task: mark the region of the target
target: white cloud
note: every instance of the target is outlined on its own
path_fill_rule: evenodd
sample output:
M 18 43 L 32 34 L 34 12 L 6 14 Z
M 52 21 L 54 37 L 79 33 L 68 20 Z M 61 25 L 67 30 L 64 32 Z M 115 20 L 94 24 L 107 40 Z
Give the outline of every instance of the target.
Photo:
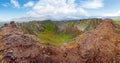
M 23 5 L 23 7 L 31 7 L 35 4 L 34 3 L 33 1 L 29 1 L 29 2 Z
M 40 1 L 36 4 L 35 5 L 32 10 L 27 13 L 29 16 L 38 17 L 42 18 L 43 19 L 52 19 L 50 18 L 54 19 L 58 19 L 71 18 L 76 18 L 74 19 L 79 18 L 82 16 L 87 16 L 88 14 L 84 9 L 80 7 L 76 7 L 76 5 L 75 0 L 38 0 Z
M 2 6 L 7 7 L 9 5 L 7 4 L 2 4 Z
M 120 16 L 120 10 L 114 13 L 107 13 L 102 16 Z
M 18 1 L 16 0 L 11 0 L 11 4 L 15 5 L 13 6 L 19 8 L 20 6 Z
M 85 8 L 91 9 L 95 9 L 100 8 L 104 6 L 103 1 L 104 0 L 87 0 L 83 1 L 81 6 Z

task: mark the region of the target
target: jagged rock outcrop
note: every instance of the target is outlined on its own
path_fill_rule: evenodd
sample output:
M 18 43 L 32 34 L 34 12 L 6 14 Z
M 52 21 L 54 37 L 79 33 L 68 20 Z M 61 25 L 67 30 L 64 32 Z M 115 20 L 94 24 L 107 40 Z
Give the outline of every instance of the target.
M 1 42 L 0 42 L 2 45 L 0 46 L 2 46 L 0 51 L 2 52 L 2 63 L 57 63 L 62 62 L 65 60 L 62 58 L 63 50 L 62 52 L 60 48 L 59 50 L 59 48 L 47 45 L 43 45 L 39 44 L 37 38 L 35 38 L 35 36 L 27 34 L 22 33 L 18 28 L 17 30 L 16 24 L 13 22 L 9 24 L 5 24 L 2 28 L 1 26 L 0 31 L 1 29 L 0 34 L 1 32 L 0 36 L 3 38 L 1 38 Z M 61 58 L 63 59 L 58 59 Z M 7 33 L 4 33 L 5 32 Z
M 54 47 L 54 46 L 47 45 L 43 45 L 38 43 L 37 38 L 35 39 L 32 38 L 33 35 L 25 34 L 18 30 L 14 22 L 10 23 L 11 24 L 6 24 L 6 25 L 0 28 L 0 36 L 2 36 L 1 42 L 3 45 L 3 47 L 1 48 L 3 59 L 3 63 L 120 63 L 119 61 L 120 57 L 120 37 L 119 39 L 120 33 L 120 29 L 114 23 L 111 19 L 105 19 L 101 24 L 96 27 L 96 29 L 89 31 L 91 32 L 86 32 L 83 34 L 79 36 L 71 43 L 66 44 L 61 46 Z M 6 31 L 5 35 L 4 32 L 4 31 Z
M 3 63 L 12 63 L 16 62 L 17 63 L 27 62 L 29 61 L 25 59 L 29 58 L 30 59 L 35 57 L 38 56 L 40 50 L 38 49 L 40 49 L 38 44 L 37 41 L 30 37 L 31 35 L 24 34 L 19 30 L 16 28 L 16 24 L 13 22 L 9 23 L 11 24 L 6 24 L 2 27 L 1 27 L 0 31 L 1 29 L 0 34 L 1 32 L 0 36 L 2 36 L 2 38 L 1 43 L 3 44 L 3 48 L 1 49 L 3 57 Z

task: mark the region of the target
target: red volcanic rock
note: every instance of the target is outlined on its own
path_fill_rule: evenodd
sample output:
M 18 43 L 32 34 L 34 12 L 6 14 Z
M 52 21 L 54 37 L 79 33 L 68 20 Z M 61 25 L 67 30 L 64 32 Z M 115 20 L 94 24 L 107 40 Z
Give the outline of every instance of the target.
M 1 49 L 3 53 L 2 52 L 3 59 L 3 63 L 114 63 L 119 62 L 119 54 L 120 48 L 119 42 L 120 44 L 120 37 L 119 39 L 120 34 L 120 30 L 114 23 L 111 19 L 105 19 L 101 24 L 96 27 L 97 28 L 89 32 L 84 33 L 84 34 L 79 36 L 71 43 L 66 44 L 59 47 L 49 46 L 51 45 L 45 45 L 39 44 L 37 40 L 33 39 L 29 34 L 27 35 L 23 33 L 20 30 L 19 31 L 15 25 L 14 27 L 15 23 L 8 24 L 7 26 L 2 27 L 0 32 L 3 37 L 2 40 L 1 44 L 2 42 L 4 45 L 5 46 Z M 5 31 L 7 31 L 7 33 L 5 34 L 2 33 Z
M 98 63 L 96 62 L 101 63 L 114 63 L 116 61 L 117 51 L 115 44 L 116 44 L 116 37 L 118 37 L 114 34 L 116 34 L 115 30 L 116 28 L 112 20 L 111 19 L 107 19 L 105 20 L 99 25 L 98 25 L 96 29 L 86 33 L 84 38 L 83 39 L 79 44 L 80 48 L 80 55 L 82 58 L 83 60 L 84 58 L 83 63 L 89 62 L 87 63 Z

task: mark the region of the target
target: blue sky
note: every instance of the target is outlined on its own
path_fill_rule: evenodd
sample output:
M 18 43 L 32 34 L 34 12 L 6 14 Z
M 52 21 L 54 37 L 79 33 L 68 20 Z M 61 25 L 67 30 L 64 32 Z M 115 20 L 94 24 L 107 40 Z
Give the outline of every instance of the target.
M 3 20 L 18 20 L 22 18 L 23 19 L 29 17 L 38 17 L 36 18 L 40 20 L 51 19 L 55 20 L 58 19 L 56 20 L 67 19 L 80 19 L 85 17 L 98 16 L 96 17 L 112 16 L 120 16 L 120 0 L 0 0 L 0 21 Z

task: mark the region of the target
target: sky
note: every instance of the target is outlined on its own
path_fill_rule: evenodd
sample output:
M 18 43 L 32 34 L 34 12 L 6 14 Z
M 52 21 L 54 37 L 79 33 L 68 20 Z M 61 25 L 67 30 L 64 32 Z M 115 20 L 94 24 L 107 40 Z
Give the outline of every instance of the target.
M 0 0 L 0 21 L 15 20 L 26 19 L 26 20 L 29 19 L 48 20 L 46 19 L 57 20 L 74 19 L 81 19 L 86 17 L 90 18 L 88 17 L 96 16 L 96 17 L 113 16 L 120 16 L 120 0 Z

